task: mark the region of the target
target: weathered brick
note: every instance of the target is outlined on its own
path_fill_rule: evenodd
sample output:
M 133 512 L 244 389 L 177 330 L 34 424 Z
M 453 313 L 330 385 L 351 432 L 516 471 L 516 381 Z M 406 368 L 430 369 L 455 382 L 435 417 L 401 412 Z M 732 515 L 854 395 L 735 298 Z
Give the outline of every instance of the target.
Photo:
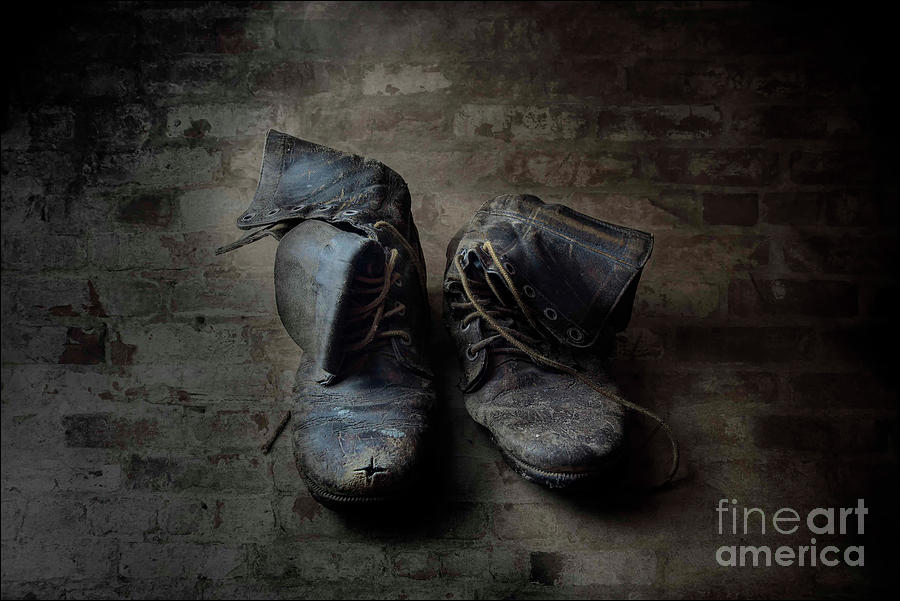
M 69 327 L 67 331 L 66 340 L 62 352 L 57 361 L 62 364 L 79 364 L 90 365 L 102 363 L 106 360 L 106 327 L 88 328 Z
M 703 193 L 703 218 L 705 223 L 713 225 L 725 225 L 752 226 L 757 223 L 759 215 L 759 204 L 757 195 L 753 193 L 730 194 L 724 193 Z
M 500 539 L 525 539 L 542 538 L 551 539 L 557 536 L 558 522 L 560 518 L 554 506 L 540 503 L 527 505 L 507 503 L 496 507 L 493 525 L 494 534 Z
M 159 499 L 140 497 L 124 497 L 120 495 L 110 497 L 92 497 L 86 501 L 84 510 L 89 527 L 90 534 L 103 537 L 113 535 L 121 539 L 142 540 L 144 536 L 158 529 L 157 518 L 159 507 L 163 502 Z
M 327 541 L 323 542 L 288 543 L 282 545 L 261 547 L 256 550 L 256 557 L 259 573 L 262 577 L 297 579 L 308 581 L 343 581 L 347 579 L 377 579 L 387 574 L 389 570 L 388 560 L 382 547 L 368 544 L 350 544 L 338 542 Z
M 829 453 L 842 452 L 858 453 L 863 452 L 887 451 L 889 443 L 890 429 L 892 425 L 890 421 L 866 418 L 846 419 L 836 421 L 818 417 L 774 415 L 756 417 L 753 426 L 753 437 L 757 445 L 763 448 L 781 449 Z
M 806 373 L 792 376 L 789 381 L 790 400 L 792 404 L 815 411 L 823 409 L 869 407 L 874 408 L 889 409 L 895 397 L 886 382 L 871 378 L 862 377 L 856 373 Z
M 595 551 L 591 552 L 548 553 L 544 552 L 532 553 L 530 557 L 531 567 L 531 581 L 546 585 L 556 584 L 577 586 L 619 584 L 651 584 L 656 580 L 657 559 L 653 551 Z
M 180 269 L 212 264 L 215 248 L 230 239 L 224 235 L 201 232 L 178 233 L 152 232 L 120 233 L 99 234 L 94 236 L 89 255 L 94 266 L 103 269 L 116 270 L 139 269 Z
M 732 281 L 729 286 L 729 314 L 746 317 L 764 315 L 806 315 L 820 317 L 852 317 L 858 314 L 859 290 L 857 285 L 849 282 L 813 280 L 809 281 L 780 279 L 758 279 L 748 280 L 743 279 Z
M 367 95 L 385 95 L 390 96 L 434 92 L 449 88 L 453 85 L 441 72 L 437 65 L 385 65 L 381 64 L 373 67 L 363 74 L 362 85 L 362 94 Z
M 886 203 L 865 190 L 849 190 L 847 191 L 835 191 L 824 194 L 825 212 L 825 222 L 831 226 L 846 226 L 850 227 L 869 226 L 877 226 L 898 221 L 896 203 Z
M 752 140 L 789 139 L 822 139 L 832 136 L 848 136 L 859 132 L 859 125 L 854 123 L 850 117 L 839 110 L 802 106 L 777 106 L 746 107 L 736 110 L 732 116 L 732 131 L 743 138 Z
M 753 149 L 739 150 L 696 150 L 666 149 L 658 152 L 655 157 L 656 178 L 668 182 L 686 184 L 746 186 L 758 186 L 770 183 L 777 177 L 777 154 L 769 151 Z
M 636 158 L 626 154 L 610 153 L 583 155 L 569 153 L 561 154 L 552 154 L 544 152 L 515 152 L 506 159 L 504 170 L 509 181 L 515 184 L 533 184 L 555 186 L 589 187 L 626 179 L 633 175 L 636 167 Z
M 218 229 L 232 231 L 236 217 L 249 205 L 253 190 L 247 188 L 221 187 L 195 189 L 183 191 L 177 198 L 176 203 L 181 216 L 182 225 L 186 231 L 198 231 Z
M 672 282 L 670 278 L 665 277 L 658 280 L 641 279 L 640 287 L 641 293 L 636 299 L 634 311 L 636 315 L 645 316 L 655 316 L 708 317 L 716 313 L 720 304 L 720 290 L 717 284 L 709 282 L 681 279 Z
M 601 110 L 597 115 L 598 130 L 597 135 L 601 140 L 628 142 L 663 139 L 672 140 L 702 140 L 717 136 L 722 132 L 721 113 L 718 107 L 713 105 L 676 105 L 648 108 L 623 108 Z
M 239 577 L 245 573 L 244 560 L 244 552 L 239 546 L 212 544 L 202 545 L 179 543 L 167 545 L 141 542 L 124 544 L 120 548 L 121 555 L 118 564 L 118 572 L 121 577 L 132 579 L 153 579 L 162 574 L 173 580 L 199 577 L 213 579 L 221 579 L 229 577 Z
M 498 138 L 508 142 L 514 140 L 571 139 L 584 136 L 587 129 L 587 123 L 580 109 L 561 110 L 554 107 L 537 107 L 494 105 L 470 105 L 465 105 L 454 115 L 453 130 L 456 136 L 469 138 L 474 137 Z
M 895 365 L 893 347 L 898 333 L 894 324 L 881 324 L 864 322 L 860 324 L 842 327 L 826 327 L 819 333 L 820 341 L 819 354 L 823 360 L 845 363 L 858 369 L 864 367 L 878 370 L 884 377 L 886 367 Z
M 558 200 L 561 203 L 586 214 L 599 217 L 606 221 L 623 224 L 646 231 L 697 225 L 701 216 L 701 205 L 692 191 L 672 190 L 665 189 L 658 192 L 643 194 L 634 194 L 611 192 L 577 192 Z M 546 203 L 557 199 L 545 198 Z
M 286 127 L 294 131 L 328 131 L 346 142 L 355 141 L 373 142 L 390 147 L 406 147 L 422 145 L 421 137 L 427 133 L 427 137 L 436 145 L 450 137 L 449 125 L 455 117 L 443 103 L 430 102 L 417 96 L 406 99 L 386 103 L 376 102 L 344 108 L 335 108 L 330 101 L 317 99 L 308 101 L 302 114 L 291 115 Z
M 166 148 L 157 150 L 145 150 L 129 153 L 104 155 L 101 159 L 97 168 L 96 177 L 101 178 L 105 183 L 122 184 L 136 181 L 149 186 L 163 186 L 175 181 L 184 185 L 210 183 L 221 168 L 221 157 L 219 153 L 197 148 Z
M 67 446 L 76 447 L 101 448 L 121 448 L 142 447 L 159 436 L 160 425 L 156 420 L 139 418 L 135 419 L 117 418 L 112 414 L 76 414 L 64 416 L 63 421 Z
M 13 294 L 9 308 L 14 309 L 18 319 L 25 323 L 38 324 L 65 322 L 69 318 L 90 316 L 95 317 L 107 317 L 106 312 L 97 295 L 96 288 L 92 280 L 88 280 L 53 277 L 45 278 L 36 278 L 28 277 L 24 276 L 20 278 L 4 278 L 4 290 Z
M 742 76 L 740 68 L 734 65 L 696 61 L 658 60 L 648 58 L 638 60 L 629 72 L 628 82 L 630 90 L 638 96 L 655 100 L 677 101 L 682 100 L 691 101 L 706 100 L 718 97 L 735 88 L 740 83 L 735 79 Z
M 634 399 L 650 398 L 661 390 L 666 391 L 668 401 L 674 406 L 684 406 L 717 402 L 724 400 L 734 403 L 773 403 L 778 400 L 779 388 L 778 378 L 774 373 L 754 371 L 737 371 L 717 367 L 697 372 L 685 370 L 658 372 L 649 372 L 635 368 L 620 367 L 616 372 L 622 376 L 621 385 L 634 393 Z
M 115 549 L 112 545 L 89 538 L 75 538 L 65 541 L 48 540 L 8 543 L 3 543 L 2 581 L 36 581 L 41 582 L 64 578 L 74 580 L 103 578 L 107 573 Z
M 194 56 L 188 55 L 167 60 L 145 61 L 140 64 L 140 77 L 143 91 L 150 96 L 165 97 L 172 94 L 193 101 L 209 101 L 222 102 L 225 98 L 243 97 L 249 68 L 244 62 L 229 56 Z
M 770 362 L 803 360 L 811 357 L 814 349 L 813 331 L 809 328 L 795 327 L 697 327 L 682 327 L 675 330 L 671 349 L 667 349 L 667 356 L 682 361 L 698 361 L 718 363 L 737 362 L 744 362 L 765 364 Z
M 93 462 L 73 457 L 71 452 L 64 460 L 56 459 L 37 459 L 33 449 L 14 449 L 4 448 L 3 454 L 6 460 L 21 465 L 15 470 L 3 475 L 3 484 L 4 490 L 16 489 L 28 495 L 67 491 L 102 493 L 118 490 L 121 477 L 121 467 L 117 464 L 111 464 L 100 461 Z M 53 437 L 58 434 L 54 430 Z
M 209 308 L 218 306 L 230 314 L 270 316 L 276 312 L 274 286 L 271 277 L 267 274 L 264 279 L 250 278 L 235 279 L 231 278 L 207 278 L 199 281 L 191 280 L 176 284 L 172 290 L 171 310 L 175 313 L 194 312 L 210 313 Z
M 862 289 L 862 299 L 863 313 L 873 320 L 880 319 L 889 319 L 893 317 L 895 308 L 900 304 L 900 287 L 894 284 L 887 284 L 885 285 L 870 285 Z
M 675 232 L 660 232 L 655 235 L 654 252 L 645 271 L 649 274 L 656 270 L 660 273 L 685 275 L 690 274 L 690 279 L 700 279 L 705 276 L 712 281 L 724 273 L 733 273 L 737 271 L 744 271 L 769 264 L 769 240 L 761 236 L 742 234 L 733 236 L 704 234 L 696 235 L 685 235 Z
M 855 274 L 890 273 L 894 270 L 897 259 L 897 236 L 834 236 L 811 235 L 801 238 L 791 238 L 784 242 L 784 258 L 787 265 L 793 272 L 808 273 Z
M 794 151 L 790 157 L 790 173 L 792 181 L 801 184 L 845 185 L 869 182 L 873 174 L 873 160 L 866 152 L 856 151 L 838 151 L 814 152 Z
M 184 499 L 179 497 L 172 498 L 160 511 L 160 526 L 172 534 L 186 536 L 193 541 L 235 543 L 268 540 L 272 537 L 275 525 L 271 498 L 263 496 L 240 496 L 223 495 Z
M 110 107 L 103 105 L 92 110 L 88 119 L 88 127 L 94 140 L 105 148 L 126 149 L 135 149 L 140 147 L 149 140 L 153 128 L 156 122 L 156 117 L 152 108 L 142 104 L 123 104 Z
M 236 17 L 238 18 L 222 18 L 215 21 L 214 28 L 216 39 L 216 50 L 221 53 L 232 54 L 243 54 L 271 47 L 274 42 L 274 26 L 272 22 L 264 17 L 258 18 Z
M 443 71 L 453 83 L 454 91 L 468 99 L 478 98 L 490 102 L 496 99 L 525 98 L 546 102 L 548 98 L 557 98 L 568 101 L 599 98 L 615 102 L 620 98 L 625 88 L 624 69 L 618 61 L 603 57 L 568 57 L 561 59 L 552 59 L 546 56 L 536 61 L 499 62 L 484 60 L 473 60 L 448 64 Z
M 228 105 L 190 105 L 174 107 L 168 110 L 166 135 L 170 137 L 195 139 L 212 138 L 229 138 L 264 134 L 275 120 L 275 108 L 270 106 L 238 106 L 230 104 Z
M 74 269 L 84 266 L 86 258 L 85 241 L 82 237 L 71 235 L 49 235 L 45 234 L 37 238 L 32 234 L 4 234 L 2 240 L 2 260 L 4 269 L 23 270 L 34 272 L 50 269 Z
M 812 192 L 787 192 L 785 193 L 767 193 L 763 195 L 761 203 L 761 221 L 772 224 L 802 226 L 817 224 L 822 213 L 825 202 L 821 194 Z
M 248 85 L 251 93 L 256 96 L 267 97 L 279 97 L 284 96 L 295 98 L 339 90 L 351 85 L 360 70 L 356 66 L 323 61 L 304 61 L 281 60 L 270 62 L 254 62 L 249 67 Z
M 65 144 L 74 137 L 75 129 L 75 111 L 70 107 L 46 107 L 34 112 L 30 115 L 30 126 L 31 148 L 48 147 L 52 148 Z
M 172 206 L 176 191 L 163 189 L 152 191 L 135 191 L 124 194 L 118 199 L 116 214 L 116 218 L 119 222 L 136 225 L 143 227 L 152 226 L 162 227 L 167 226 L 171 223 L 173 210 Z
M 143 457 L 131 455 L 124 466 L 123 471 L 125 489 L 137 491 L 145 490 L 156 491 L 200 491 L 256 493 L 266 489 L 268 485 L 264 467 L 259 459 L 242 457 L 234 461 L 223 461 L 171 459 L 163 457 Z

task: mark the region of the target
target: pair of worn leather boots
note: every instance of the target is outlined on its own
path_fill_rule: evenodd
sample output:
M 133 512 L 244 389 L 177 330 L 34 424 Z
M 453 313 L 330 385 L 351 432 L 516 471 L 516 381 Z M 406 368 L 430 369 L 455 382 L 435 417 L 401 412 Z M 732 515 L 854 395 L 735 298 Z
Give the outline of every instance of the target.
M 381 163 L 307 142 L 273 130 L 268 133 L 258 188 L 251 205 L 237 220 L 238 226 L 253 232 L 217 252 L 225 252 L 269 235 L 279 240 L 274 269 L 277 308 L 285 329 L 304 352 L 296 377 L 292 415 L 293 448 L 298 468 L 314 497 L 329 506 L 349 506 L 393 499 L 410 491 L 426 468 L 423 450 L 429 438 L 435 395 L 428 355 L 429 311 L 424 260 L 412 216 L 408 187 L 399 175 Z M 503 195 L 485 203 L 449 243 L 443 284 L 444 320 L 461 360 L 466 407 L 473 418 L 490 432 L 506 461 L 526 479 L 556 488 L 594 479 L 621 453 L 624 429 L 623 409 L 635 409 L 669 428 L 652 413 L 623 399 L 592 347 L 599 338 L 623 329 L 629 321 L 637 284 L 654 242 L 650 234 L 593 219 L 561 205 L 548 205 L 532 195 Z M 671 436 L 673 451 L 672 475 L 677 467 L 677 448 Z

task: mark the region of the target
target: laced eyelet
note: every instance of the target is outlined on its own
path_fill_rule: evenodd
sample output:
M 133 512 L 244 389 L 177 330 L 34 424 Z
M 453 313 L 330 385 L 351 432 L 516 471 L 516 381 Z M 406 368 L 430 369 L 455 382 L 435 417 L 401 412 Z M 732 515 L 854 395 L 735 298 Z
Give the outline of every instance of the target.
M 544 315 L 550 320 L 556 320 L 558 316 L 556 311 L 552 308 L 548 307 L 544 309 Z
M 472 322 L 466 322 L 465 324 L 460 327 L 460 332 L 467 332 Z
M 400 343 L 404 345 L 405 346 L 410 346 L 411 344 L 411 338 L 408 334 L 404 333 L 404 335 L 400 337 Z
M 568 329 L 567 333 L 570 339 L 571 339 L 575 342 L 580 342 L 584 339 L 584 334 L 578 328 L 573 327 Z
M 266 213 L 266 216 L 269 217 L 275 215 L 279 213 L 281 209 L 277 207 L 276 207 Z
M 466 352 L 466 356 L 469 361 L 474 361 L 477 359 L 478 353 L 476 352 L 473 354 L 471 345 L 466 348 L 465 354 Z
M 403 286 L 402 278 L 397 278 L 397 279 L 394 283 L 395 286 L 399 288 L 402 288 Z
M 252 213 L 247 213 L 241 217 L 241 221 L 244 222 L 250 221 L 254 216 L 254 214 Z
M 533 287 L 529 285 L 525 285 L 524 287 L 523 285 L 523 291 L 525 295 L 531 298 L 533 298 L 536 296 L 535 291 Z
M 403 303 L 399 302 L 394 306 L 399 309 L 397 315 L 401 316 L 405 316 L 406 314 L 406 307 Z

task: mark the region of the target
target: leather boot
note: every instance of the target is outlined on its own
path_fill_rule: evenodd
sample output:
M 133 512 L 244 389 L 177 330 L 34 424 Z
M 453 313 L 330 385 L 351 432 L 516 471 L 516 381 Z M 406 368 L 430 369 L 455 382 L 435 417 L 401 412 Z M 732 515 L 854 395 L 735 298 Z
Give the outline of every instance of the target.
M 625 328 L 629 320 L 640 274 L 652 250 L 653 238 L 650 234 L 597 220 L 560 205 L 547 204 L 530 195 L 503 195 L 485 203 L 449 243 L 443 288 L 445 325 L 455 343 L 463 368 L 463 390 L 467 409 L 473 419 L 487 429 L 511 468 L 527 479 L 558 489 L 598 477 L 621 453 L 624 430 L 623 409 L 632 408 L 659 422 L 673 443 L 673 464 L 670 477 L 677 468 L 677 447 L 666 424 L 650 412 L 624 399 L 593 345 Z
M 220 251 L 225 252 L 269 234 L 279 240 L 274 269 L 277 308 L 285 329 L 304 352 L 296 376 L 292 414 L 293 448 L 298 469 L 316 500 L 331 506 L 348 506 L 397 498 L 408 490 L 418 474 L 434 398 L 432 375 L 424 356 L 429 314 L 425 285 L 425 268 L 418 235 L 411 216 L 409 190 L 401 177 L 383 164 L 271 131 L 267 137 L 259 185 L 250 207 L 238 219 L 238 227 L 256 230 Z

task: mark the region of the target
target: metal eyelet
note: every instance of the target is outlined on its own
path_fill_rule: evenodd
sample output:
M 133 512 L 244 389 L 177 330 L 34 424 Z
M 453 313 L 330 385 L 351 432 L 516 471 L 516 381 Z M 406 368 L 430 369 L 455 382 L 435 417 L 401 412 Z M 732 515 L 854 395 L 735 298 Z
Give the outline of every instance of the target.
M 475 361 L 477 358 L 478 354 L 476 351 L 473 355 L 472 351 L 472 347 L 471 345 L 466 348 L 466 355 L 469 361 Z
M 548 307 L 544 309 L 544 314 L 548 319 L 552 320 L 556 320 L 558 316 L 556 311 L 552 308 Z
M 298 206 L 291 207 L 289 211 L 292 213 L 295 213 L 300 211 L 304 208 L 302 205 L 298 205 Z
M 525 295 L 531 298 L 533 298 L 536 296 L 535 291 L 533 287 L 529 285 L 525 285 L 524 287 L 523 285 L 523 291 Z
M 509 262 L 505 262 L 504 261 L 503 266 L 507 272 L 511 275 L 513 275 L 516 273 L 516 269 L 514 265 Z
M 398 278 L 393 284 L 399 288 L 402 288 L 403 286 L 402 278 Z
M 584 334 L 578 328 L 572 327 L 568 329 L 567 333 L 570 339 L 571 339 L 575 342 L 580 342 L 584 339 Z
M 399 309 L 397 315 L 401 316 L 405 316 L 406 314 L 406 307 L 403 303 L 399 302 L 394 306 Z
M 348 216 L 353 216 L 358 214 L 358 211 L 356 210 L 346 210 L 341 214 Z
M 241 221 L 244 222 L 250 221 L 252 218 L 253 220 L 254 214 L 252 213 L 247 213 L 241 217 Z
M 404 335 L 400 337 L 400 342 L 405 346 L 410 346 L 411 344 L 411 337 L 407 334 L 404 333 Z
M 266 216 L 269 217 L 275 215 L 279 213 L 281 209 L 277 207 L 276 207 L 266 213 Z
M 468 322 L 466 323 L 460 327 L 460 332 L 467 332 L 472 322 Z

